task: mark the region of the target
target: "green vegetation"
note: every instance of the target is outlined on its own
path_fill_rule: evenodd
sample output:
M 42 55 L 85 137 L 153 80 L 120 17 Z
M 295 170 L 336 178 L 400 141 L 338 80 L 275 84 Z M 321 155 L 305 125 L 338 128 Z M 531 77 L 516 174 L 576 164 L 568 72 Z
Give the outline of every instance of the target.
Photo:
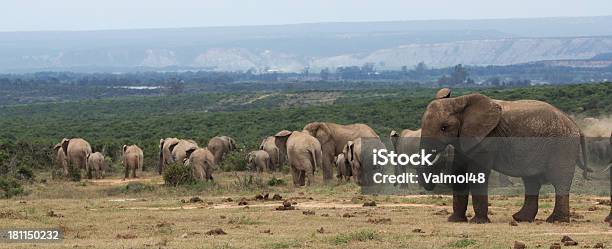
M 463 248 L 476 244 L 476 241 L 472 239 L 462 239 L 460 240 L 459 240 L 449 244 L 448 247 L 461 248 Z
M 195 182 L 192 171 L 191 167 L 183 165 L 184 164 L 175 163 L 174 164 L 170 164 L 166 166 L 164 170 L 163 177 L 165 184 L 171 186 L 187 185 Z
M 91 143 L 94 151 L 104 151 L 108 159 L 116 164 L 123 144 L 138 144 L 145 152 L 145 168 L 152 169 L 158 160 L 158 142 L 160 138 L 171 137 L 191 138 L 204 146 L 211 137 L 218 135 L 228 135 L 234 137 L 242 150 L 229 155 L 221 169 L 229 171 L 245 169 L 244 160 L 245 153 L 256 148 L 263 138 L 283 129 L 300 131 L 304 125 L 313 121 L 325 121 L 341 123 L 366 123 L 384 137 L 393 129 L 418 128 L 422 114 L 437 89 L 424 88 L 402 89 L 397 90 L 365 90 L 321 92 L 268 92 L 201 94 L 147 97 L 127 97 L 73 102 L 11 106 L 0 106 L 0 173 L 14 172 L 22 165 L 36 169 L 47 169 L 52 166 L 53 156 L 52 146 L 64 137 L 83 137 Z M 454 96 L 475 92 L 479 92 L 494 98 L 506 100 L 525 99 L 536 99 L 546 101 L 569 113 L 587 116 L 609 115 L 612 111 L 612 83 L 561 86 L 543 86 L 523 88 L 456 89 Z
M 365 230 L 361 230 L 354 232 L 346 234 L 340 234 L 336 236 L 333 240 L 333 244 L 337 245 L 341 245 L 346 244 L 352 241 L 357 241 L 362 242 L 372 240 L 376 240 L 380 239 L 380 235 L 377 232 L 370 229 L 363 229 Z
M 14 178 L 10 177 L 0 177 L 0 198 L 9 198 L 18 195 L 24 194 L 24 190 L 20 182 L 18 181 Z

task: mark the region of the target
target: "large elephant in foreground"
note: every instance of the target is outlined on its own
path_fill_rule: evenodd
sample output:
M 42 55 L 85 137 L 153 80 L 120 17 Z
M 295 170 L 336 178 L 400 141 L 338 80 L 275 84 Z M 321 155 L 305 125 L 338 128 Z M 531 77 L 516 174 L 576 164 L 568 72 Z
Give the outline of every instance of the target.
M 282 164 L 284 164 L 286 155 L 285 154 L 285 153 L 278 149 L 278 148 L 275 143 L 275 138 L 274 136 L 270 136 L 265 138 L 262 142 L 259 147 L 259 150 L 263 150 L 267 152 L 270 157 L 274 169 L 277 170 L 281 168 Z
M 82 170 L 87 170 L 87 158 L 92 152 L 90 144 L 85 140 L 81 138 L 73 138 L 71 139 L 63 138 L 61 144 L 62 149 L 64 152 L 66 157 L 68 168 L 75 168 Z M 87 178 L 92 178 L 89 174 Z
M 294 185 L 297 186 L 311 185 L 315 182 L 314 175 L 315 169 L 322 164 L 322 151 L 321 146 L 318 140 L 307 133 L 306 132 L 294 131 L 293 132 L 284 130 L 275 135 L 275 142 L 278 148 L 286 153 L 288 158 L 288 163 L 290 167 Z M 306 176 L 308 180 L 306 184 L 305 180 Z
M 105 169 L 105 159 L 103 154 L 99 152 L 94 152 L 96 153 L 89 154 L 87 158 L 87 171 L 88 176 L 91 176 L 96 179 L 100 179 L 104 177 L 103 176 Z
M 123 153 L 123 164 L 125 171 L 124 178 L 129 178 L 130 176 L 129 172 L 131 171 L 131 178 L 137 178 L 136 173 L 137 169 L 143 169 L 144 165 L 144 154 L 142 149 L 136 145 L 123 145 L 122 149 Z
M 554 186 L 556 195 L 554 209 L 551 215 L 547 218 L 547 222 L 570 222 L 569 195 L 576 163 L 587 173 L 584 135 L 572 119 L 560 110 L 544 102 L 532 100 L 505 101 L 492 99 L 480 94 L 471 94 L 459 97 L 435 99 L 429 104 L 422 118 L 421 148 L 430 151 L 443 151 L 446 146 L 453 145 L 455 149 L 453 167 L 453 174 L 458 175 L 470 173 L 484 178 L 484 182 L 457 183 L 453 185 L 453 213 L 448 220 L 454 222 L 467 221 L 466 214 L 469 193 L 471 194 L 475 215 L 469 222 L 484 223 L 490 222 L 488 215 L 488 175 L 493 170 L 512 176 L 522 178 L 525 188 L 525 199 L 522 209 L 512 216 L 517 221 L 533 221 L 538 211 L 539 192 L 542 183 L 549 182 Z M 425 177 L 435 172 L 435 167 L 419 167 L 419 182 L 428 190 L 432 190 L 436 185 L 432 182 L 426 182 Z
M 61 167 L 63 170 L 63 174 L 64 176 L 68 176 L 69 172 L 68 171 L 68 165 L 66 153 L 64 151 L 62 147 L 62 143 L 60 142 L 54 146 L 55 158 L 55 165 Z
M 343 125 L 327 122 L 314 122 L 306 125 L 303 130 L 318 140 L 321 146 L 323 155 L 323 171 L 324 179 L 326 182 L 333 179 L 333 172 L 332 168 L 334 157 L 342 152 L 343 148 L 347 143 L 349 141 L 359 138 L 379 138 L 372 128 L 364 124 L 359 124 Z
M 160 139 L 159 150 L 158 173 L 162 174 L 166 165 L 173 163 L 183 163 L 185 158 L 187 158 L 187 151 L 197 149 L 198 145 L 195 141 L 175 138 Z
M 215 164 L 218 164 L 224 159 L 225 155 L 232 151 L 236 150 L 236 145 L 235 140 L 230 137 L 226 136 L 218 136 L 210 139 L 207 145 L 208 150 L 215 156 Z
M 194 178 L 201 181 L 213 181 L 213 176 L 212 174 L 215 166 L 214 159 L 214 155 L 206 148 L 199 148 L 192 150 L 188 151 L 189 157 L 185 159 L 185 165 L 190 166 L 192 170 Z

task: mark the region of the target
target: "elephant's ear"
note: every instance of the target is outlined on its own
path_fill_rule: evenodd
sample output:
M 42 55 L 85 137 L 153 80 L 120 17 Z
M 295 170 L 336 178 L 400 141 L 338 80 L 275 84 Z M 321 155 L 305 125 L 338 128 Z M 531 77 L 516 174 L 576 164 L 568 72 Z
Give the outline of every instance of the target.
M 192 154 L 197 148 L 188 148 L 190 149 L 186 150 L 186 158 L 190 158 L 190 157 Z
M 501 118 L 501 106 L 493 101 L 489 98 L 483 95 L 477 94 L 468 95 L 456 98 L 457 100 L 464 107 L 459 107 L 462 119 L 461 128 L 459 132 L 459 136 L 461 141 L 461 148 L 463 151 L 467 151 L 471 149 L 476 145 L 494 129 L 496 128 Z
M 53 149 L 56 153 L 61 147 L 62 149 L 62 144 L 60 143 L 58 144 L 56 144 L 53 148 Z
M 267 138 L 263 139 L 259 147 L 260 150 L 263 150 L 265 143 L 268 141 L 269 137 L 265 137 Z
M 441 88 L 436 94 L 434 98 L 437 99 L 450 98 L 451 96 L 451 90 L 448 88 Z
M 279 132 L 274 136 L 275 138 L 275 145 L 281 150 L 286 152 L 286 144 L 289 137 L 290 136 L 291 136 L 293 132 L 285 130 Z
M 68 150 L 67 150 L 70 140 L 71 139 L 63 138 L 62 143 L 61 141 L 61 146 L 63 150 L 65 155 L 67 156 L 68 152 Z
M 169 143 L 169 144 L 168 148 L 170 152 L 173 152 L 174 148 L 179 144 L 180 140 L 176 140 L 172 143 Z
M 331 139 L 331 131 L 329 127 L 326 123 L 320 122 L 315 122 L 307 125 L 304 129 L 306 131 L 314 137 L 317 138 L 322 145 L 326 143 L 327 141 Z
M 164 139 L 160 139 L 159 146 L 160 149 L 163 148 L 165 140 Z
M 128 146 L 127 145 L 123 145 L 122 149 L 123 151 L 123 153 L 125 153 Z

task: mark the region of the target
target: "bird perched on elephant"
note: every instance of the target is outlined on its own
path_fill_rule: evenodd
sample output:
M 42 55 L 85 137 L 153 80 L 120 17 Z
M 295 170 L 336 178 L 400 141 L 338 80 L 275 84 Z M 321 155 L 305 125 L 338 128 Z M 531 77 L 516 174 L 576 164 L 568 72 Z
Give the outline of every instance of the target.
M 87 171 L 89 176 L 91 176 L 96 179 L 100 179 L 104 177 L 103 176 L 105 169 L 105 158 L 103 154 L 99 152 L 94 152 L 96 153 L 89 154 L 87 158 Z
M 290 167 L 294 185 L 297 186 L 301 186 L 314 184 L 315 181 L 314 176 L 315 169 L 321 165 L 322 165 L 322 152 L 321 145 L 317 139 L 305 132 L 284 130 L 279 132 L 275 135 L 275 143 L 277 147 L 287 155 L 287 162 Z M 307 182 L 304 178 L 308 178 Z
M 85 140 L 81 138 L 73 138 L 71 139 L 63 138 L 61 142 L 61 147 L 65 154 L 67 162 L 68 168 L 75 168 L 82 170 L 87 170 L 87 159 L 88 155 L 92 153 L 91 145 Z M 88 175 L 88 179 L 92 177 Z
M 308 124 L 304 127 L 303 131 L 316 138 L 321 145 L 323 157 L 323 170 L 324 180 L 327 182 L 333 178 L 333 170 L 332 168 L 334 157 L 342 152 L 343 147 L 347 144 L 348 141 L 357 139 L 358 138 L 379 138 L 372 128 L 364 124 L 359 124 L 343 125 L 326 122 L 313 122 Z
M 468 193 L 472 195 L 472 202 L 475 214 L 469 222 L 480 223 L 490 222 L 488 215 L 488 175 L 493 170 L 511 176 L 522 178 L 525 188 L 525 198 L 523 206 L 513 217 L 516 221 L 533 221 L 538 211 L 539 191 L 542 183 L 550 182 L 554 187 L 556 198 L 552 214 L 547 218 L 548 222 L 569 222 L 569 194 L 576 164 L 586 172 L 590 170 L 586 165 L 585 138 L 575 122 L 567 115 L 548 103 L 534 100 L 523 100 L 511 101 L 495 100 L 480 94 L 470 94 L 452 98 L 439 98 L 430 102 L 422 118 L 421 148 L 429 152 L 436 151 L 443 151 L 447 145 L 453 145 L 455 149 L 453 166 L 455 174 L 464 174 L 469 173 L 483 177 L 483 182 L 458 183 L 453 185 L 453 213 L 448 220 L 454 222 L 467 221 L 465 213 L 467 209 Z M 419 182 L 429 191 L 435 187 L 435 183 L 422 181 L 426 175 L 431 173 L 435 167 L 422 167 L 419 171 Z
M 69 172 L 68 171 L 68 167 L 67 156 L 64 150 L 63 150 L 61 142 L 54 146 L 55 158 L 55 165 L 59 167 L 63 170 L 63 174 L 64 176 L 68 176 Z
M 185 159 L 185 165 L 192 168 L 193 175 L 195 179 L 202 181 L 213 181 L 213 175 L 212 175 L 215 166 L 214 161 L 214 155 L 206 148 L 198 148 L 189 151 L 186 153 L 190 156 Z
M 165 139 L 160 139 L 159 148 L 158 174 L 162 174 L 165 166 L 171 163 L 183 163 L 185 158 L 187 158 L 187 151 L 197 149 L 198 145 L 195 141 L 175 138 L 167 138 Z
M 272 171 L 273 167 L 272 163 L 271 158 L 267 152 L 263 150 L 256 150 L 258 151 L 253 151 L 247 154 L 246 158 L 247 162 L 247 168 L 260 172 L 267 171 Z
M 273 136 L 267 136 L 262 142 L 259 147 L 259 150 L 263 150 L 267 152 L 271 159 L 273 168 L 276 170 L 280 169 L 281 165 L 284 164 L 286 155 L 283 152 L 279 150 L 275 143 L 275 137 Z
M 346 158 L 344 153 L 340 153 L 334 159 L 337 170 L 337 172 L 336 176 L 339 180 L 343 180 L 350 181 L 350 179 L 352 175 L 351 167 L 349 163 Z
M 129 179 L 130 175 L 129 173 L 131 170 L 131 178 L 137 178 L 136 173 L 137 169 L 142 169 L 144 164 L 144 155 L 143 150 L 136 145 L 123 145 L 122 149 L 123 151 L 123 165 L 125 169 L 124 177 Z
M 226 136 L 218 136 L 210 139 L 207 145 L 208 150 L 215 156 L 215 164 L 219 164 L 229 152 L 233 151 L 236 149 L 236 145 L 235 140 L 230 137 Z

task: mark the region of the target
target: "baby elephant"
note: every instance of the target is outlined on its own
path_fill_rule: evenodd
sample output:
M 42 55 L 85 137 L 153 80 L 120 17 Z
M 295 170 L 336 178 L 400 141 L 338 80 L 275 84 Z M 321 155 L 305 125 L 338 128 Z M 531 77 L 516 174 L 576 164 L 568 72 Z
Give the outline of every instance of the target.
M 99 179 L 103 177 L 103 173 L 105 166 L 105 161 L 104 156 L 99 152 L 95 152 L 97 153 L 89 154 L 87 156 L 87 174 L 90 179 L 92 178 Z
M 184 160 L 184 165 L 192 167 L 192 170 L 194 178 L 203 181 L 213 180 L 212 172 L 213 172 L 215 166 L 214 161 L 215 163 L 215 158 L 213 154 L 209 150 L 205 148 L 200 148 L 186 152 L 190 156 Z
M 342 152 L 335 157 L 335 162 L 337 169 L 337 173 L 336 177 L 340 180 L 343 180 L 350 181 L 350 177 L 352 176 L 351 168 L 350 165 L 346 159 L 345 155 Z
M 143 167 L 143 158 L 144 160 L 143 151 L 136 145 L 123 145 L 123 165 L 125 168 L 125 178 L 129 178 L 129 173 L 131 169 L 131 178 L 137 178 L 136 174 L 136 170 Z
M 258 171 L 258 172 L 267 171 L 271 171 L 272 169 L 272 163 L 271 159 L 269 155 L 266 151 L 262 150 L 256 150 L 258 151 L 253 151 L 248 154 L 247 157 L 247 168 Z

